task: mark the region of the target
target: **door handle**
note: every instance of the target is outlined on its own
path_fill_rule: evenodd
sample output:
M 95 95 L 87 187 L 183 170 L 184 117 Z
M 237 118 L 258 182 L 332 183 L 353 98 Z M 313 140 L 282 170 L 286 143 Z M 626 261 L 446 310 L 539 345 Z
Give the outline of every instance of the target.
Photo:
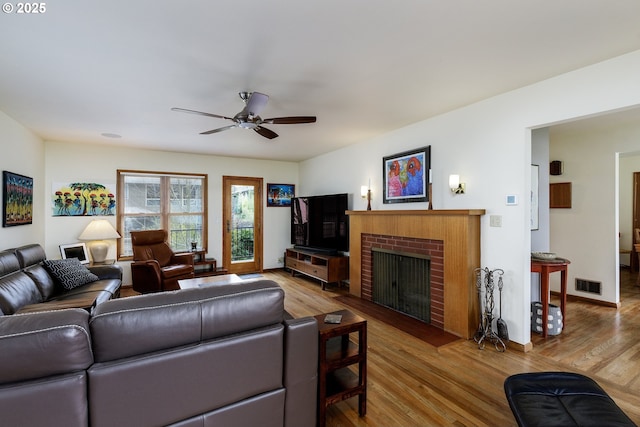
M 227 220 L 227 231 L 229 234 L 231 230 L 230 226 L 230 222 L 231 221 Z

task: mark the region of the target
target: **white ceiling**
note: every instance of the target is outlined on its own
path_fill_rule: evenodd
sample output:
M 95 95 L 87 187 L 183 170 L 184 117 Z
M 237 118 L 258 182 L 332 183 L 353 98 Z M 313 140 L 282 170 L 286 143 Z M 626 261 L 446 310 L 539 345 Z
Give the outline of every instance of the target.
M 132 146 L 163 150 L 294 161 L 310 158 L 500 93 L 623 54 L 640 49 L 639 0 L 392 0 L 261 0 L 172 1 L 160 0 L 59 0 L 45 3 L 46 11 L 40 14 L 1 13 L 0 24 L 0 109 L 46 140 Z M 238 91 L 261 91 L 271 97 L 261 117 L 317 115 L 316 124 L 265 126 L 281 135 L 270 141 L 249 130 L 234 129 L 204 137 L 198 133 L 231 124 L 222 119 L 172 112 L 172 106 L 232 116 L 243 108 Z M 105 138 L 102 133 L 115 133 L 122 138 Z

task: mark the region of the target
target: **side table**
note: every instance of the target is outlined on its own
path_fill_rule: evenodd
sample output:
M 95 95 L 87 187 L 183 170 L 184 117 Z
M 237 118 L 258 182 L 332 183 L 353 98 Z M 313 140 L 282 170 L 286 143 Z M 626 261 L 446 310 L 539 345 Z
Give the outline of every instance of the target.
M 542 307 L 542 316 L 543 322 L 542 333 L 542 337 L 546 338 L 548 334 L 547 326 L 549 299 L 549 274 L 558 271 L 561 273 L 561 311 L 565 324 L 566 314 L 565 310 L 566 306 L 567 286 L 567 272 L 570 261 L 562 258 L 557 258 L 550 260 L 542 260 L 531 258 L 531 272 L 540 274 L 540 292 Z
M 326 408 L 330 405 L 358 395 L 359 416 L 366 415 L 366 382 L 367 370 L 366 363 L 367 341 L 367 320 L 354 314 L 347 310 L 332 312 L 315 316 L 318 323 L 319 333 L 319 365 L 318 388 L 318 427 L 324 427 L 326 422 Z M 337 324 L 325 323 L 326 314 L 342 315 L 341 323 Z M 350 340 L 350 334 L 357 334 L 357 344 Z M 352 365 L 358 365 L 353 368 L 348 368 Z
M 226 269 L 217 267 L 217 262 L 215 258 L 206 258 L 206 250 L 202 249 L 196 249 L 186 252 L 192 254 L 194 261 L 194 273 L 195 277 L 205 277 L 228 273 Z

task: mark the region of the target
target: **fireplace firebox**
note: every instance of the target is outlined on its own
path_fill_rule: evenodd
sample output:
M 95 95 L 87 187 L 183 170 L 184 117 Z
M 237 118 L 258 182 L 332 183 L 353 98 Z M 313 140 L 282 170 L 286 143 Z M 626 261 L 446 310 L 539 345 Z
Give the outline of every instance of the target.
M 378 248 L 372 248 L 373 262 L 373 302 L 400 312 L 427 323 L 431 322 L 430 307 L 430 259 L 428 255 L 408 253 Z
M 362 291 L 361 298 L 377 303 L 374 299 L 375 286 L 374 281 L 375 274 L 374 252 L 380 253 L 384 251 L 393 252 L 409 257 L 428 260 L 429 298 L 421 310 L 429 313 L 429 318 L 424 314 L 418 315 L 405 313 L 426 322 L 437 328 L 444 329 L 444 272 L 443 253 L 444 249 L 442 241 L 436 240 L 373 234 L 361 234 L 362 256 Z

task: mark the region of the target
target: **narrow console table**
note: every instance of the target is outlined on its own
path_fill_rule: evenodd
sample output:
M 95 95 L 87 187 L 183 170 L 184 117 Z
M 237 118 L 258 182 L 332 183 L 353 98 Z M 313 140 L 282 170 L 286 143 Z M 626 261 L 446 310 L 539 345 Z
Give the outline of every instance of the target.
M 563 320 L 566 325 L 566 314 L 565 310 L 566 306 L 567 284 L 567 272 L 570 261 L 566 259 L 560 258 L 546 260 L 531 258 L 531 272 L 540 274 L 540 292 L 542 307 L 542 317 L 543 321 L 542 334 L 543 339 L 547 337 L 547 327 L 546 323 L 548 318 L 549 296 L 549 274 L 558 271 L 561 273 L 561 309 Z
M 286 262 L 285 267 L 291 270 L 292 276 L 296 272 L 318 279 L 322 282 L 322 289 L 325 290 L 326 283 L 336 283 L 340 284 L 349 278 L 349 256 L 336 256 L 328 255 L 307 250 L 293 249 L 286 249 Z
M 358 410 L 360 416 L 364 416 L 366 412 L 367 344 L 367 320 L 347 310 L 341 310 L 329 314 L 342 316 L 340 324 L 325 323 L 326 314 L 314 316 L 318 322 L 319 334 L 319 350 L 318 395 L 318 427 L 324 427 L 326 422 L 326 408 L 330 405 L 358 395 Z M 357 344 L 350 340 L 350 334 L 357 334 Z M 355 369 L 349 369 L 352 364 Z

